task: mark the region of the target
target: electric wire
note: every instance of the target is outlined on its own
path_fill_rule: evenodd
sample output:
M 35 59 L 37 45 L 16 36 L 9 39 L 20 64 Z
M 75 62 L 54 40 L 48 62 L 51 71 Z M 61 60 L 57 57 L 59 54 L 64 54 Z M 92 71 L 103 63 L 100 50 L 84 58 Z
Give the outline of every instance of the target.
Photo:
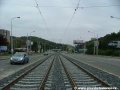
M 50 36 L 53 41 L 52 36 L 49 30 L 44 18 L 41 12 L 39 6 L 38 8 L 38 4 L 36 0 L 35 1 L 37 6 L 36 7 L 38 10 L 42 18 L 47 30 L 50 35 Z
M 120 5 L 107 5 L 105 6 L 90 6 L 78 7 L 83 9 L 84 8 L 97 8 L 98 7 L 98 8 L 102 7 L 100 8 L 111 7 L 115 7 L 120 6 Z
M 66 33 L 69 27 L 74 16 L 78 8 L 79 8 L 80 0 L 79 1 L 76 8 L 75 9 L 73 14 L 67 26 L 67 27 L 64 32 L 61 39 L 59 40 L 62 41 L 62 39 Z
M 109 5 L 101 6 L 103 5 L 95 6 L 85 6 L 79 7 L 80 0 L 79 1 L 76 8 L 75 7 L 63 6 L 39 6 L 36 0 L 35 1 L 37 6 L 26 5 L 18 4 L 2 3 L 0 3 L 0 5 L 5 4 L 11 5 L 22 6 L 32 7 L 36 7 L 38 10 L 43 20 L 47 30 L 49 33 L 52 39 L 52 36 L 49 30 L 44 18 L 40 10 L 40 7 L 50 8 L 48 7 L 55 8 L 75 8 L 75 10 L 69 22 L 65 31 L 63 35 L 64 36 L 68 29 L 75 14 L 78 8 L 84 9 L 85 8 L 102 8 L 115 7 L 119 7 L 120 5 Z M 62 40 L 61 38 L 60 42 Z

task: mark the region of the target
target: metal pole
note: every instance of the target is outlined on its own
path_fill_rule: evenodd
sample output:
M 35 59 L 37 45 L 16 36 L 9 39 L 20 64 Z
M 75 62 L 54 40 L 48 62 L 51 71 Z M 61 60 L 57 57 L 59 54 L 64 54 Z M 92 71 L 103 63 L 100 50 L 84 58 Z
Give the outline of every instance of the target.
M 12 32 L 12 23 L 13 17 L 11 20 L 11 53 L 13 56 L 13 43 Z
M 95 33 L 94 36 L 94 50 L 93 55 L 95 55 Z
M 87 31 L 94 34 L 94 47 L 93 50 L 94 48 L 93 55 L 95 55 L 95 33 L 90 31 Z
M 16 39 L 16 49 L 18 47 L 17 44 L 17 36 Z
M 97 35 L 97 44 L 96 55 L 98 55 L 98 43 L 99 45 L 98 38 L 98 33 Z
M 16 18 L 21 18 L 19 17 L 13 17 L 11 20 L 11 52 L 13 56 L 13 42 L 12 29 L 12 20 Z
M 86 43 L 84 43 L 84 55 L 86 52 Z
M 84 54 L 85 54 L 85 50 L 86 50 L 86 43 L 84 42 Z M 80 37 L 81 39 L 82 37 Z M 84 39 L 84 38 L 83 38 Z M 83 40 L 84 41 L 84 40 Z
M 31 31 L 30 33 L 30 54 L 31 52 Z
M 28 53 L 28 32 L 27 34 L 27 55 Z

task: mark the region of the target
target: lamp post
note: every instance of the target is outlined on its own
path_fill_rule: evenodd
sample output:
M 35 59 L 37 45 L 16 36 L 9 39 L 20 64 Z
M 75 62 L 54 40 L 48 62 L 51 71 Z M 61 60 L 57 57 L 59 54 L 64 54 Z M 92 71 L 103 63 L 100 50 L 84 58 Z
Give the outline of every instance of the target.
M 94 34 L 94 50 L 93 55 L 95 55 L 95 33 L 90 31 L 87 31 Z
M 112 16 L 109 17 L 113 18 L 120 19 L 120 18 Z
M 34 32 L 36 31 L 31 31 L 33 32 L 30 32 L 30 52 L 31 50 L 31 33 Z
M 84 55 L 86 52 L 86 43 L 84 41 Z M 85 38 L 79 37 L 83 39 Z
M 27 55 L 28 53 L 28 32 L 27 35 L 27 44 L 26 42 L 27 46 Z
M 96 51 L 96 55 L 98 55 L 98 48 L 99 44 L 98 39 L 98 33 L 97 36 L 97 40 L 95 42 L 95 33 L 90 31 L 87 31 L 94 34 L 94 51 L 93 55 L 95 55 L 95 49 Z M 96 46 L 96 50 L 95 48 Z
M 11 52 L 13 56 L 13 43 L 12 30 L 12 21 L 16 18 L 21 18 L 19 17 L 13 17 L 11 20 Z
M 97 35 L 97 44 L 96 55 L 98 55 L 98 51 L 99 47 L 98 49 L 99 44 L 98 39 L 98 33 Z

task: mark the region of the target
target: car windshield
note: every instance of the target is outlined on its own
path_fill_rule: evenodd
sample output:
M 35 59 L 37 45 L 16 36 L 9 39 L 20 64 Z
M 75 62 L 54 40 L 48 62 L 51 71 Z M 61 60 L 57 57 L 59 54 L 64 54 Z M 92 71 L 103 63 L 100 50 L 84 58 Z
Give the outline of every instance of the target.
M 25 53 L 15 53 L 14 56 L 20 56 L 20 57 L 25 55 L 23 54 Z

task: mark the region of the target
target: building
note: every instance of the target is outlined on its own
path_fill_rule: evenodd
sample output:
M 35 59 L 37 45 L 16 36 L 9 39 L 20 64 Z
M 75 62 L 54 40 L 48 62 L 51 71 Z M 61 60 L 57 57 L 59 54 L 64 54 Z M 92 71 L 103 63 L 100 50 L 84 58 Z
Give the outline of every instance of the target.
M 4 29 L 0 29 L 0 34 L 4 36 L 7 40 L 7 42 L 11 43 L 10 42 L 10 31 Z

